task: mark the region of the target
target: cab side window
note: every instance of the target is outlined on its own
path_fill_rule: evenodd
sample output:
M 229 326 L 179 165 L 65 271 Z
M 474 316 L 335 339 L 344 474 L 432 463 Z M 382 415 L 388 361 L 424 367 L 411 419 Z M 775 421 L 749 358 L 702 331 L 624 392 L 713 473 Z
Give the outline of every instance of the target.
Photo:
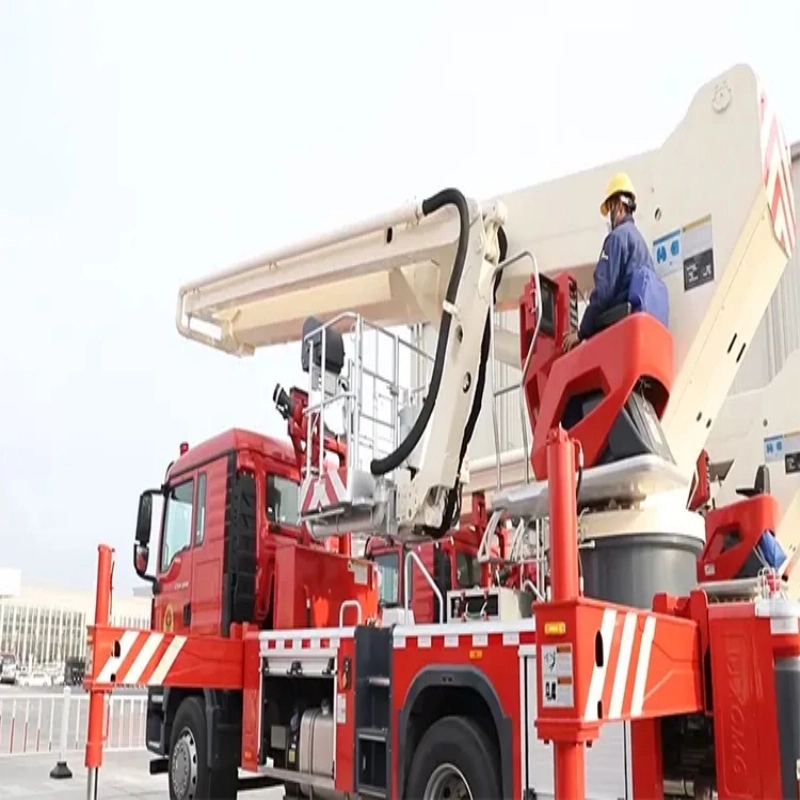
M 380 592 L 379 601 L 383 607 L 396 606 L 399 602 L 400 589 L 399 584 L 399 567 L 400 561 L 398 553 L 384 553 L 374 557 L 374 562 L 378 570 L 380 577 Z
M 164 530 L 163 534 L 160 564 L 160 572 L 167 571 L 178 553 L 190 548 L 192 540 L 192 514 L 194 495 L 194 480 L 190 479 L 170 488 L 167 497 L 164 514 Z
M 457 586 L 460 588 L 472 588 L 480 585 L 481 571 L 481 566 L 476 556 L 472 556 L 460 551 L 456 552 L 456 574 Z
M 299 484 L 287 478 L 269 473 L 266 477 L 266 514 L 269 522 L 290 526 L 299 526 Z

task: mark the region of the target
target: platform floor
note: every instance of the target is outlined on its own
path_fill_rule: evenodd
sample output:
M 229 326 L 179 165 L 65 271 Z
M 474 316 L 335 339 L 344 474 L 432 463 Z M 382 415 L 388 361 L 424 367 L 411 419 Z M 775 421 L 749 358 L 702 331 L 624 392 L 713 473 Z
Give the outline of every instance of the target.
M 0 800 L 33 800 L 39 798 L 58 800 L 86 800 L 86 772 L 82 764 L 82 757 L 76 754 L 75 760 L 67 762 L 73 772 L 73 779 L 56 781 L 49 778 L 49 773 L 55 763 L 53 755 L 37 755 L 13 757 L 0 759 Z M 99 774 L 97 799 L 102 800 L 164 800 L 168 795 L 165 775 L 149 776 L 148 771 L 149 754 L 144 751 L 105 753 L 104 765 Z M 283 789 L 267 789 L 241 793 L 249 800 L 280 800 L 283 796 Z

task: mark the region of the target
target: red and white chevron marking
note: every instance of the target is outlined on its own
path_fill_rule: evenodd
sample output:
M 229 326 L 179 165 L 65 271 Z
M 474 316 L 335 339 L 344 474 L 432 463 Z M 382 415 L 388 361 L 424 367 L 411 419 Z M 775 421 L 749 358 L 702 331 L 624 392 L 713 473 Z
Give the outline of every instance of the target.
M 322 509 L 336 506 L 345 503 L 348 498 L 346 486 L 347 480 L 347 472 L 346 468 L 328 470 L 320 477 L 313 476 L 306 479 L 301 487 L 300 506 L 302 514 L 313 513 Z
M 159 686 L 163 684 L 186 642 L 186 637 L 164 633 L 129 630 L 123 633 L 119 640 L 119 655 L 109 655 L 97 672 L 96 682 L 100 684 L 113 682 L 117 685 Z
M 780 121 L 763 89 L 760 92 L 761 145 L 763 158 L 762 167 L 763 178 L 775 236 L 787 256 L 791 257 L 795 247 L 797 231 L 796 211 L 793 190 L 791 162 L 791 156 Z
M 653 642 L 656 630 L 656 617 L 650 614 L 631 611 L 620 613 L 612 609 L 605 609 L 601 624 L 601 633 L 604 651 L 603 666 L 594 665 L 584 715 L 586 721 L 598 721 L 598 703 L 602 701 L 603 718 L 608 719 L 619 719 L 624 716 L 637 717 L 642 715 Z

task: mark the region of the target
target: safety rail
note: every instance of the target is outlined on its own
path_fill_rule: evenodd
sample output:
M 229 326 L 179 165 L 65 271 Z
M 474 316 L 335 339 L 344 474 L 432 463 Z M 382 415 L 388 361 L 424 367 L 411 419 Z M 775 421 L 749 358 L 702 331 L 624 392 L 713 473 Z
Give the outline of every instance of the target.
M 439 622 L 444 622 L 445 618 L 445 599 L 430 573 L 417 553 L 410 549 L 406 554 L 404 561 L 403 575 L 404 585 L 404 611 L 408 614 L 410 607 L 411 585 L 411 576 L 414 565 L 418 568 L 439 602 Z
M 339 627 L 344 627 L 345 617 L 345 613 L 348 608 L 355 608 L 357 615 L 356 625 L 362 625 L 362 607 L 358 600 L 352 599 L 342 601 L 339 611 Z
M 535 580 L 525 578 L 522 588 L 532 593 L 537 600 L 545 600 L 548 572 L 549 528 L 547 519 L 530 520 L 523 518 L 510 520 L 502 511 L 495 511 L 490 518 L 479 546 L 477 556 L 479 563 L 492 565 L 498 568 L 505 567 L 524 567 L 532 564 L 535 568 Z M 497 532 L 501 525 L 505 527 L 507 535 L 512 529 L 505 557 L 493 556 L 492 549 Z
M 523 389 L 523 382 L 531 360 L 541 324 L 543 310 L 541 300 L 541 288 L 538 263 L 534 255 L 527 250 L 502 263 L 498 268 L 496 275 L 501 275 L 505 269 L 525 259 L 530 259 L 535 283 L 535 300 L 536 322 L 532 338 L 524 361 L 521 366 L 519 382 L 498 388 L 495 371 L 498 360 L 496 356 L 495 331 L 495 324 L 496 307 L 493 293 L 491 302 L 490 349 L 491 360 L 489 372 L 491 384 L 492 399 L 491 408 L 496 461 L 496 491 L 502 491 L 502 471 L 501 458 L 503 450 L 501 446 L 497 408 L 498 399 L 517 390 L 523 446 L 526 484 L 530 482 L 530 466 L 527 456 L 529 450 L 527 413 Z
M 0 758 L 64 751 L 69 752 L 84 751 L 87 739 L 89 698 L 88 694 L 65 687 L 61 693 L 18 693 L 13 689 L 0 692 Z M 104 749 L 117 751 L 143 749 L 145 744 L 146 694 L 128 694 L 110 695 L 106 700 L 104 730 Z
M 309 416 L 306 472 L 321 474 L 325 469 L 324 453 L 320 450 L 316 464 L 311 463 L 313 449 L 311 439 L 319 418 L 327 427 L 326 410 L 341 405 L 344 425 L 343 435 L 348 444 L 348 461 L 353 469 L 368 470 L 368 460 L 386 455 L 397 447 L 401 440 L 401 419 L 404 408 L 417 412 L 420 405 L 419 397 L 426 389 L 428 369 L 412 370 L 413 361 L 432 364 L 432 358 L 419 346 L 353 312 L 344 312 L 305 334 L 302 347 L 306 350 L 311 392 L 319 392 L 318 402 L 310 402 L 304 412 Z M 345 350 L 341 374 L 335 375 L 327 371 L 329 339 L 328 332 L 338 332 L 349 339 L 351 354 Z M 418 384 L 410 379 L 412 371 L 422 376 Z M 400 368 L 404 356 L 408 356 L 408 369 Z M 402 381 L 402 372 L 407 372 L 408 380 Z M 322 366 L 316 367 L 317 359 Z

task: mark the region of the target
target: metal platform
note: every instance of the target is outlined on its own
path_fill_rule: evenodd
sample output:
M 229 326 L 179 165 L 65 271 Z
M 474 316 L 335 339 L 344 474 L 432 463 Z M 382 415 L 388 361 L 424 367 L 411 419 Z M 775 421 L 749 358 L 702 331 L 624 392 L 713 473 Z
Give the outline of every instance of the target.
M 626 504 L 633 504 L 653 495 L 684 489 L 688 492 L 690 482 L 675 465 L 656 456 L 645 455 L 606 465 L 584 470 L 579 493 L 579 506 L 598 504 L 612 500 Z M 503 510 L 514 516 L 536 519 L 546 517 L 549 512 L 549 484 L 545 481 L 532 483 L 495 494 L 491 500 L 492 511 Z

